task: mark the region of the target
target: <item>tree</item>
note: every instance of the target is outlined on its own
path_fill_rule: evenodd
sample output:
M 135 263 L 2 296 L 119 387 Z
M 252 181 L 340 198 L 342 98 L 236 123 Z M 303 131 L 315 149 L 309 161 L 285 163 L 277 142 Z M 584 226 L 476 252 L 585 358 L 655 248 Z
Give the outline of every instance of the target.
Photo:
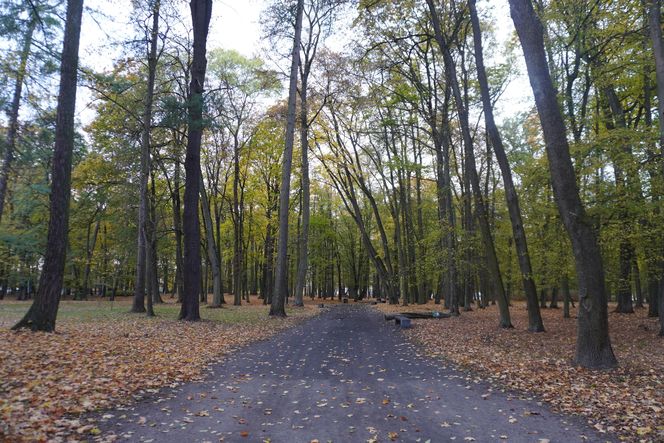
M 150 33 L 148 56 L 148 72 L 142 120 L 141 145 L 141 163 L 139 185 L 139 205 L 136 277 L 134 296 L 131 312 L 146 312 L 144 304 L 147 272 L 147 265 L 154 261 L 152 249 L 149 245 L 150 220 L 149 211 L 148 180 L 151 167 L 150 155 L 151 143 L 152 112 L 154 96 L 154 89 L 157 66 L 157 49 L 161 0 L 154 0 L 151 10 L 152 16 L 152 26 Z M 148 302 L 148 316 L 153 316 L 151 296 Z
M 526 296 L 529 321 L 529 330 L 533 332 L 543 332 L 544 328 L 539 308 L 537 302 L 537 293 L 533 277 L 533 273 L 518 197 L 513 181 L 511 169 L 499 131 L 495 122 L 488 81 L 484 67 L 482 42 L 480 25 L 477 13 L 475 0 L 468 0 L 473 31 L 476 65 L 487 132 L 500 167 L 505 188 L 505 194 L 521 273 L 524 290 Z
M 571 241 L 575 259 L 579 292 L 579 303 L 578 326 L 575 362 L 582 366 L 590 368 L 609 368 L 617 365 L 608 334 L 608 313 L 604 269 L 596 235 L 580 199 L 566 135 L 566 129 L 558 103 L 556 91 L 550 76 L 549 67 L 544 48 L 544 37 L 542 25 L 534 10 L 530 0 L 510 0 L 510 11 L 523 50 L 529 77 L 541 123 L 545 143 L 553 189 L 561 218 L 566 228 Z
M 74 138 L 74 124 L 78 69 L 78 55 L 83 4 L 83 0 L 68 0 L 62 53 L 60 67 L 60 83 L 57 110 L 55 144 L 52 165 L 52 183 L 49 210 L 50 216 L 45 257 L 37 293 L 33 303 L 23 318 L 11 329 L 29 328 L 34 331 L 54 332 L 55 325 L 63 281 L 68 231 L 69 211 L 69 202 L 71 190 L 71 169 Z
M 656 197 L 659 201 L 659 206 L 655 209 L 661 213 L 662 193 L 664 185 L 664 120 L 664 41 L 662 40 L 661 19 L 661 0 L 650 0 L 648 9 L 650 24 L 650 36 L 652 41 L 655 61 L 655 66 L 657 82 L 658 104 L 659 136 L 660 147 L 659 166 L 660 172 L 658 193 Z M 659 245 L 659 250 L 660 256 L 656 265 L 659 273 L 659 287 L 658 291 L 659 305 L 660 330 L 659 335 L 664 337 L 664 258 L 662 254 L 664 247 L 660 238 Z M 651 297 L 650 303 L 657 303 Z
M 35 11 L 29 11 L 29 20 L 23 38 L 23 42 L 16 71 L 14 90 L 10 109 L 8 113 L 9 120 L 5 144 L 5 151 L 2 165 L 0 168 L 0 221 L 2 219 L 9 175 L 11 169 L 17 142 L 19 122 L 19 113 L 22 97 L 23 86 L 26 74 L 28 58 L 30 56 L 34 31 L 38 23 L 38 18 Z
M 292 159 L 295 131 L 297 88 L 298 69 L 300 56 L 300 49 L 304 0 L 298 0 L 296 12 L 295 34 L 293 40 L 292 59 L 290 73 L 290 77 L 287 118 L 285 148 L 282 163 L 282 172 L 279 202 L 279 231 L 275 275 L 274 291 L 269 316 L 286 317 L 285 304 L 288 291 L 287 281 L 288 267 L 288 221 L 290 193 L 290 184 L 292 164 Z
M 443 54 L 446 73 L 446 77 L 450 85 L 458 113 L 462 133 L 465 159 L 465 173 L 469 179 L 475 203 L 477 214 L 477 218 L 484 245 L 487 267 L 495 289 L 500 312 L 500 328 L 512 328 L 508 302 L 503 284 L 488 218 L 487 208 L 481 192 L 473 148 L 473 142 L 470 132 L 467 109 L 464 103 L 460 88 L 458 83 L 456 67 L 447 42 L 441 28 L 440 19 L 435 7 L 434 0 L 427 0 L 430 12 L 436 40 Z
M 185 162 L 184 220 L 183 224 L 184 238 L 184 290 L 179 319 L 190 321 L 200 320 L 199 305 L 199 297 L 201 274 L 200 230 L 199 215 L 200 173 L 200 151 L 203 126 L 203 88 L 207 63 L 206 56 L 206 46 L 212 7 L 212 0 L 192 0 L 190 4 L 193 27 L 193 55 L 191 69 L 190 95 L 188 105 L 188 137 Z

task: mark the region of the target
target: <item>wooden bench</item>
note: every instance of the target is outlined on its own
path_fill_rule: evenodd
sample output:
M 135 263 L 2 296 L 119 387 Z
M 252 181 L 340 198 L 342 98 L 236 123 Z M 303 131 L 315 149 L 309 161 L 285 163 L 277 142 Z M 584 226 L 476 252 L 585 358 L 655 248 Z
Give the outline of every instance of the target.
M 411 319 L 407 317 L 399 315 L 394 316 L 395 324 L 400 326 L 403 329 L 410 328 L 412 327 L 411 323 Z

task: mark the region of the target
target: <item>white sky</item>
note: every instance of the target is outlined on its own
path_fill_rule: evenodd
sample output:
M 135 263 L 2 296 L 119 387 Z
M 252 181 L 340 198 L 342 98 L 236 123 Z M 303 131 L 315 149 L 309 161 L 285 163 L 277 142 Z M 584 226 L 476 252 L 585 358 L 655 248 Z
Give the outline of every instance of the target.
M 221 47 L 227 49 L 234 49 L 246 56 L 266 56 L 262 53 L 261 30 L 258 22 L 260 13 L 268 0 L 213 0 L 213 15 L 210 27 L 208 48 Z M 87 0 L 86 7 L 101 11 L 109 17 L 100 19 L 99 14 L 90 14 L 88 10 L 84 15 L 81 44 L 81 62 L 98 70 L 110 68 L 118 51 L 109 46 L 109 40 L 119 40 L 130 37 L 127 33 L 127 25 L 132 9 L 130 0 Z M 514 78 L 497 104 L 497 113 L 501 116 L 513 115 L 518 112 L 529 109 L 532 105 L 531 90 L 525 74 L 525 65 L 519 56 L 520 75 Z M 488 0 L 479 0 L 478 5 L 480 12 L 488 9 L 496 20 L 496 38 L 501 47 L 513 32 L 513 27 L 507 2 L 495 2 Z M 93 113 L 87 106 L 90 100 L 90 93 L 81 88 L 78 110 L 79 117 L 85 122 L 93 117 Z M 182 16 L 188 25 L 190 19 L 188 1 L 181 0 Z M 491 60 L 487 60 L 487 65 L 491 65 Z

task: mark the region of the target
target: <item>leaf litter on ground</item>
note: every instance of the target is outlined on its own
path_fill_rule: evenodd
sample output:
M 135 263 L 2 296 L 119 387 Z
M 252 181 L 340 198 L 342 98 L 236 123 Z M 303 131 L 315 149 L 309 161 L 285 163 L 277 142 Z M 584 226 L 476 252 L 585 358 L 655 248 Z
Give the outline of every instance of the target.
M 211 310 L 201 309 L 201 315 L 222 320 L 190 323 L 173 320 L 177 305 L 171 304 L 159 309 L 170 316 L 147 318 L 143 315 L 127 313 L 130 305 L 126 302 L 115 308 L 122 314 L 109 316 L 86 313 L 83 319 L 77 315 L 66 315 L 58 322 L 55 333 L 9 331 L 9 325 L 18 319 L 12 309 L 20 303 L 13 302 L 5 312 L 0 313 L 0 442 L 84 440 L 101 433 L 88 413 L 127 404 L 147 394 L 155 393 L 160 388 L 201 379 L 210 365 L 219 361 L 227 354 L 251 342 L 263 339 L 319 312 L 311 305 L 289 313 L 286 320 L 267 319 L 267 307 L 254 300 L 252 305 Z M 84 310 L 88 308 L 87 302 L 74 302 Z M 64 303 L 66 309 L 78 310 Z M 30 305 L 23 302 L 25 310 Z
M 609 371 L 593 371 L 572 365 L 576 336 L 576 318 L 563 319 L 562 309 L 541 309 L 546 333 L 531 333 L 527 331 L 527 313 L 524 303 L 515 302 L 511 314 L 514 329 L 499 329 L 497 306 L 461 313 L 460 317 L 435 320 L 413 320 L 414 328 L 404 330 L 408 337 L 424 349 L 428 355 L 451 363 L 503 388 L 516 391 L 527 397 L 534 397 L 547 403 L 555 410 L 585 417 L 590 425 L 600 432 L 617 436 L 622 440 L 640 442 L 664 442 L 664 338 L 657 336 L 658 318 L 647 318 L 647 309 L 637 309 L 635 314 L 621 314 L 610 312 L 610 333 L 614 351 L 619 361 L 619 368 Z M 443 305 L 424 304 L 406 306 L 379 304 L 374 307 L 384 313 L 442 311 Z

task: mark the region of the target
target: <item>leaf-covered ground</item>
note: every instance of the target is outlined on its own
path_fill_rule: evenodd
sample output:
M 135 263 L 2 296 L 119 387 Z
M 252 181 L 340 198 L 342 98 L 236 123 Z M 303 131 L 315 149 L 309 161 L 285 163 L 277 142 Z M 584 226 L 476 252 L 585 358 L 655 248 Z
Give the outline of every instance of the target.
M 250 342 L 263 339 L 305 318 L 316 314 L 319 310 L 312 304 L 302 309 L 291 309 L 287 320 L 267 319 L 268 309 L 257 300 L 239 307 L 228 306 L 221 309 L 201 309 L 202 322 L 188 323 L 175 320 L 179 306 L 172 303 L 156 306 L 157 317 L 149 319 L 140 314 L 128 314 L 129 300 L 111 302 L 105 301 L 61 302 L 56 334 L 9 331 L 9 327 L 28 309 L 29 302 L 0 301 L 0 426 L 0 441 L 32 441 L 85 439 L 99 432 L 94 423 L 79 416 L 86 412 L 129 403 L 134 399 L 163 387 L 200 378 L 207 367 L 231 351 Z
M 510 311 L 515 329 L 505 330 L 498 328 L 498 312 L 495 306 L 471 312 L 462 312 L 461 317 L 437 320 L 413 320 L 413 328 L 408 331 L 408 336 L 424 348 L 428 354 L 450 361 L 465 369 L 479 372 L 487 379 L 508 388 L 535 395 L 558 410 L 585 416 L 591 425 L 601 432 L 617 435 L 622 439 L 630 441 L 664 441 L 664 338 L 657 337 L 658 319 L 648 318 L 645 308 L 632 315 L 610 313 L 610 332 L 614 351 L 621 367 L 612 371 L 592 371 L 574 367 L 570 363 L 573 356 L 576 333 L 576 318 L 562 319 L 562 309 L 544 309 L 542 313 L 547 332 L 536 334 L 527 332 L 527 313 L 523 304 L 516 304 Z M 375 307 L 384 312 L 406 312 L 442 310 L 442 306 L 429 305 L 393 306 L 381 304 Z

